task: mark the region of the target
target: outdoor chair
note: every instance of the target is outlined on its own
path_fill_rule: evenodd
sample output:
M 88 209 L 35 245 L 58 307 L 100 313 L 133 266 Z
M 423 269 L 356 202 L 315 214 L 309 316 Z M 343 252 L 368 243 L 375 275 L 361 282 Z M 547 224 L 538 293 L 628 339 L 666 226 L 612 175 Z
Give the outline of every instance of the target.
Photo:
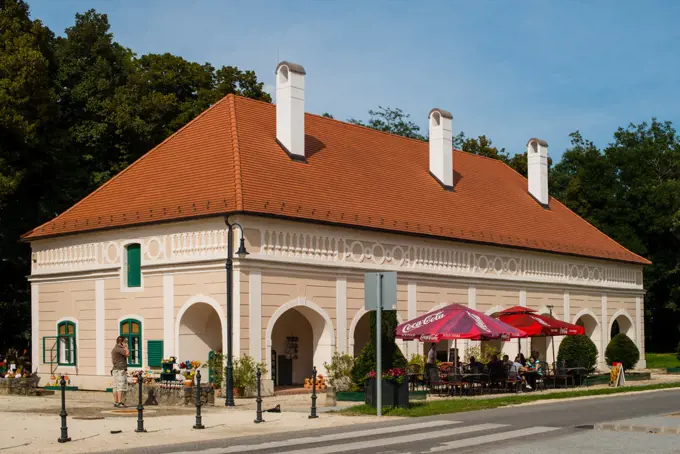
M 418 364 L 409 364 L 407 367 L 407 374 L 410 380 L 411 390 L 416 390 L 417 386 L 422 384 L 421 366 Z
M 441 396 L 442 390 L 446 390 L 447 386 L 446 382 L 441 378 L 440 373 L 438 369 L 434 367 L 427 369 L 428 373 L 428 382 L 429 390 L 431 394 L 436 390 L 438 395 Z
M 554 375 L 554 386 L 555 388 L 559 380 L 564 380 L 564 386 L 568 388 L 568 383 L 571 378 L 572 384 L 574 383 L 572 375 L 568 373 L 565 363 L 563 361 L 557 363 L 555 368 Z
M 536 379 L 536 386 L 537 390 L 543 390 L 547 389 L 546 384 L 550 377 L 549 372 L 549 367 L 547 362 L 543 361 L 538 361 L 541 369 L 541 375 L 538 375 Z
M 463 379 L 463 376 L 452 368 L 449 373 L 447 380 L 447 385 L 451 391 L 451 395 L 456 395 L 456 388 L 460 390 L 461 396 L 464 388 L 470 383 Z
M 518 378 L 517 372 L 509 369 L 507 379 L 505 379 L 506 389 L 512 391 L 517 392 L 521 390 L 522 382 L 516 379 Z

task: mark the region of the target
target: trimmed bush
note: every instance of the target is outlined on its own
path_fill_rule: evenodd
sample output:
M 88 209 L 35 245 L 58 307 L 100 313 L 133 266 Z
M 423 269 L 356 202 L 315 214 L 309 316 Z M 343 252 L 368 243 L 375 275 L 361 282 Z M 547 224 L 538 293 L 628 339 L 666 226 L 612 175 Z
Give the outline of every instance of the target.
M 607 364 L 611 366 L 613 362 L 619 362 L 623 363 L 624 370 L 626 370 L 634 368 L 638 361 L 640 356 L 639 350 L 632 340 L 625 333 L 619 333 L 612 338 L 605 351 L 605 359 Z
M 558 362 L 564 361 L 567 367 L 584 367 L 588 374 L 594 372 L 598 356 L 597 348 L 590 338 L 585 335 L 576 335 L 574 336 L 568 336 L 563 339 L 560 345 L 557 358 Z
M 407 362 L 401 351 L 397 346 L 395 342 L 395 338 L 397 322 L 396 311 L 383 311 L 381 325 L 382 339 L 382 370 L 387 371 L 392 368 L 406 368 Z M 351 373 L 352 380 L 353 384 L 359 387 L 363 387 L 364 382 L 369 372 L 376 369 L 376 311 L 370 312 L 370 341 L 365 345 L 360 354 L 355 360 Z

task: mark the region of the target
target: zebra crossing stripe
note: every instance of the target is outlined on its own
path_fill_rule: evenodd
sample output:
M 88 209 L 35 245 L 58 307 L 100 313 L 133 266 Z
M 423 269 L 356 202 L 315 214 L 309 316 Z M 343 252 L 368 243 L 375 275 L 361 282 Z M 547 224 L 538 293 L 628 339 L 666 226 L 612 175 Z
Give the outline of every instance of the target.
M 277 454 L 306 454 L 315 449 L 319 449 L 325 454 L 330 454 L 371 448 L 375 450 L 379 447 L 411 443 L 421 441 L 454 436 L 478 431 L 495 429 L 509 426 L 506 424 L 478 424 L 480 425 L 466 426 L 457 428 L 423 432 L 409 435 L 387 438 L 372 439 L 368 440 L 329 446 L 325 446 L 322 448 L 307 448 L 291 451 L 277 451 Z M 353 438 L 353 434 L 350 433 L 348 438 Z
M 453 441 L 444 443 L 440 446 L 431 448 L 428 452 L 432 452 L 449 451 L 453 449 L 457 449 L 501 441 L 506 441 L 515 438 L 539 434 L 559 430 L 559 427 L 545 427 L 538 426 L 528 428 L 480 436 Z
M 248 445 L 242 445 L 223 448 L 212 448 L 201 450 L 201 454 L 223 454 L 236 453 L 286 447 L 307 444 L 317 443 L 350 439 L 367 436 L 375 436 L 408 431 L 429 429 L 460 424 L 461 421 L 436 420 L 432 421 L 411 424 L 395 425 L 355 431 L 348 427 L 346 432 L 336 433 L 318 436 L 299 438 Z M 193 450 L 191 451 L 180 452 L 174 454 L 192 454 L 198 452 Z

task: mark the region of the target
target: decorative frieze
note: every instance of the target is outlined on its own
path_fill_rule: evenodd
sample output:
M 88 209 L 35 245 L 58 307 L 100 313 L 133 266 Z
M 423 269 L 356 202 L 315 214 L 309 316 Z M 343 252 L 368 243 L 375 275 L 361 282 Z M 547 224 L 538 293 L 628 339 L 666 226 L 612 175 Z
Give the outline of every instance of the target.
M 543 254 L 536 252 L 441 242 L 441 247 L 433 241 L 406 238 L 401 243 L 353 238 L 329 233 L 324 235 L 322 227 L 312 233 L 283 229 L 274 229 L 263 226 L 260 230 L 259 246 L 249 257 L 267 261 L 330 265 L 348 268 L 365 269 L 381 268 L 398 271 L 408 271 L 441 276 L 454 276 L 547 283 L 582 285 L 613 288 L 642 289 L 642 267 L 583 258 Z M 144 237 L 139 239 L 143 252 L 142 266 L 170 265 L 174 263 L 197 262 L 219 259 L 226 257 L 227 229 L 213 229 Z M 118 240 L 40 250 L 33 253 L 32 275 L 85 271 L 121 266 L 124 256 L 124 248 L 132 239 Z M 368 239 L 377 235 L 366 233 Z
M 640 267 L 597 263 L 593 260 L 539 258 L 534 254 L 514 250 L 512 254 L 480 253 L 470 247 L 462 246 L 436 247 L 412 244 L 401 244 L 374 242 L 348 238 L 270 230 L 263 230 L 261 256 L 299 261 L 320 262 L 336 262 L 342 266 L 360 265 L 374 267 L 385 267 L 397 270 L 432 271 L 436 274 L 507 278 L 514 280 L 527 280 L 587 285 L 618 286 L 630 288 L 642 288 L 642 273 Z

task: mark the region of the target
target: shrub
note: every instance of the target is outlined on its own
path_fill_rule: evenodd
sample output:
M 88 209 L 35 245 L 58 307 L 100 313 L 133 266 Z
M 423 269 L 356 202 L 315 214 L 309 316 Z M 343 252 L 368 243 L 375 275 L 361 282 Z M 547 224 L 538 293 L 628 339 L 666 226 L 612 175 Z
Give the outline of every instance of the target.
M 585 335 L 577 335 L 573 336 L 568 336 L 563 339 L 560 345 L 557 358 L 558 362 L 564 361 L 567 367 L 575 367 L 580 366 L 586 368 L 586 373 L 590 373 L 594 372 L 598 356 L 597 348 L 590 338 Z
M 397 322 L 396 311 L 383 311 L 381 324 L 382 342 L 382 370 L 387 371 L 393 368 L 406 368 L 407 362 L 400 349 L 396 346 L 395 337 Z M 362 350 L 359 356 L 355 360 L 351 372 L 352 382 L 359 387 L 363 387 L 364 382 L 369 372 L 376 369 L 376 312 L 372 311 L 370 314 L 371 339 Z
M 233 359 L 233 388 L 244 388 L 252 391 L 256 386 L 256 370 L 259 366 L 261 373 L 261 377 L 266 377 L 267 372 L 266 363 L 256 363 L 252 357 L 248 355 L 244 355 L 240 358 Z
M 354 364 L 354 359 L 351 355 L 345 354 L 341 355 L 335 352 L 333 356 L 330 364 L 324 362 L 324 366 L 327 371 L 329 384 L 337 391 L 347 391 L 350 389 L 351 381 L 351 371 Z
M 408 361 L 408 365 L 410 365 L 414 364 L 420 366 L 421 371 L 424 370 L 426 361 L 426 357 L 422 355 L 418 354 L 412 354 L 409 360 Z
M 474 356 L 477 361 L 484 364 L 488 364 L 490 362 L 493 355 L 499 356 L 502 350 L 492 346 L 488 345 L 483 348 L 476 346 L 468 346 L 465 351 L 464 357 L 460 358 L 462 362 L 467 362 L 471 356 Z
M 634 368 L 638 361 L 640 356 L 638 348 L 630 338 L 625 333 L 619 333 L 612 338 L 605 351 L 605 359 L 607 364 L 611 366 L 613 362 L 619 362 L 623 363 L 624 370 L 626 370 Z

